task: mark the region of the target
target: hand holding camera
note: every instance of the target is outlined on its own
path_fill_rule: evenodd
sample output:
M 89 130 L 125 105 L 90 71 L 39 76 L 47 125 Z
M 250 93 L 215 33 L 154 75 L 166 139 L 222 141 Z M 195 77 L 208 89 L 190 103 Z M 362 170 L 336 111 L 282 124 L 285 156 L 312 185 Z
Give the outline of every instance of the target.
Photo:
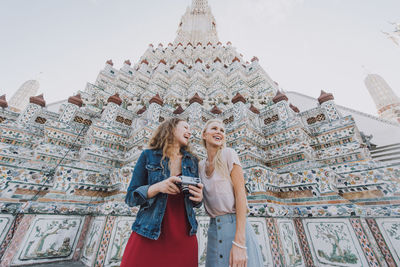
M 201 184 L 201 180 L 197 177 L 182 176 L 176 177 L 178 176 L 172 176 L 165 180 L 156 184 L 152 185 L 149 189 L 148 193 L 148 197 L 154 197 L 158 193 L 164 193 L 174 195 L 178 194 L 181 190 L 185 194 L 190 194 L 189 199 L 195 202 L 201 202 L 203 198 L 202 190 L 203 188 L 203 184 Z
M 164 193 L 168 194 L 175 195 L 180 193 L 180 189 L 177 184 L 178 184 L 182 181 L 181 180 L 179 177 L 173 176 L 167 179 L 153 185 L 157 188 L 156 189 L 157 193 Z
M 186 194 L 190 195 L 189 199 L 195 202 L 201 202 L 203 198 L 202 190 L 203 188 L 203 184 L 201 184 L 201 182 L 200 178 L 196 177 L 184 176 L 178 176 L 181 180 L 178 184 L 179 187 L 182 192 L 186 195 Z

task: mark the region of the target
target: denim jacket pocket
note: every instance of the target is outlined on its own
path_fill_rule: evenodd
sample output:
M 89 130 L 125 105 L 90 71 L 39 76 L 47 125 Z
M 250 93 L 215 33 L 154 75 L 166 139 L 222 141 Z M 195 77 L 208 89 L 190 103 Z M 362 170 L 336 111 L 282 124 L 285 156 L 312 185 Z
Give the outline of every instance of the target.
M 146 168 L 148 172 L 149 184 L 153 184 L 162 180 L 163 174 L 163 169 L 160 165 L 152 164 L 148 164 L 144 167 Z
M 194 166 L 188 166 L 188 168 L 191 174 L 195 175 L 196 173 L 196 167 Z
M 188 165 L 183 167 L 186 173 L 183 175 L 188 175 L 194 177 L 196 174 L 196 167 L 192 165 Z

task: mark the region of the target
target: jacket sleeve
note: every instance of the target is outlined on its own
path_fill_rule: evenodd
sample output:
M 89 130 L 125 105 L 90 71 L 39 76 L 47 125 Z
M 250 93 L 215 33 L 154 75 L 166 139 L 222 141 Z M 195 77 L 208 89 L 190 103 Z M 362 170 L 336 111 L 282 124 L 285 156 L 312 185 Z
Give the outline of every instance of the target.
M 144 150 L 138 160 L 135 166 L 132 176 L 130 184 L 127 190 L 127 194 L 125 199 L 125 203 L 132 207 L 139 205 L 144 208 L 150 207 L 154 203 L 155 198 L 147 198 L 147 194 L 150 186 L 148 183 L 148 173 L 146 167 L 146 156 Z
M 196 168 L 195 177 L 199 177 L 199 174 L 198 161 L 195 157 L 194 159 L 194 163 Z M 193 207 L 198 208 L 199 208 L 202 206 L 202 202 L 204 201 L 198 202 L 196 202 L 192 201 L 193 205 Z

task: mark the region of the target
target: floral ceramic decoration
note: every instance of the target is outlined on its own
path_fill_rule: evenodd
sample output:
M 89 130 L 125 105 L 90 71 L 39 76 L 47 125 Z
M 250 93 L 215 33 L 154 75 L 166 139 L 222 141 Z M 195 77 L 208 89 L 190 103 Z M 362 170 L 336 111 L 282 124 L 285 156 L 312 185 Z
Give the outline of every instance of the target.
M 199 267 L 201 267 L 205 266 L 206 255 L 207 247 L 207 234 L 209 226 L 209 218 L 207 217 L 199 217 L 197 218 L 198 224 L 197 238 L 198 240 L 198 247 L 199 253 L 198 251 L 199 261 Z
M 260 247 L 264 263 L 264 266 L 273 266 L 272 256 L 271 254 L 270 243 L 268 237 L 265 220 L 262 218 L 249 218 L 250 223 L 254 230 Z
M 389 218 L 385 219 L 381 218 L 380 219 L 376 219 L 376 221 L 390 250 L 393 257 L 397 264 L 400 265 L 400 218 Z
M 365 257 L 352 227 L 347 219 L 306 219 L 304 222 L 306 232 L 311 248 L 315 262 L 322 266 L 347 266 L 355 267 L 368 266 Z
M 287 219 L 278 219 L 278 227 L 280 231 L 280 238 L 284 252 L 285 259 L 286 265 L 292 267 L 296 267 L 305 266 L 301 252 L 301 249 L 298 240 L 295 228 L 292 221 Z
M 10 227 L 14 219 L 12 215 L 11 215 L 4 214 L 0 215 L 0 244 L 2 243 L 5 238 Z
M 82 249 L 82 253 L 81 260 L 86 266 L 91 266 L 95 260 L 97 255 L 97 251 L 99 247 L 104 227 L 105 219 L 105 217 L 96 217 L 98 218 L 94 218 L 92 222 L 86 237 L 85 243 Z
M 40 215 L 35 218 L 27 232 L 25 240 L 18 254 L 18 256 L 13 263 L 18 264 L 38 263 L 49 262 L 57 260 L 62 260 L 71 259 L 79 237 L 83 222 L 83 217 L 71 216 L 52 216 Z
M 136 218 L 132 217 L 118 217 L 114 225 L 111 236 L 106 259 L 105 266 L 114 266 L 119 265 L 122 259 L 123 253 L 126 245 L 129 239 L 132 232 L 131 227 Z

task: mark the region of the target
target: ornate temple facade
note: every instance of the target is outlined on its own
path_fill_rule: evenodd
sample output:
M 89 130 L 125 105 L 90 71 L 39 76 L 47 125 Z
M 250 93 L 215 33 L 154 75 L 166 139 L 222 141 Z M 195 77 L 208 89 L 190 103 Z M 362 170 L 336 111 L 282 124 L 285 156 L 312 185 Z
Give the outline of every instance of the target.
M 261 67 L 256 56 L 248 63 L 230 42 L 224 44 L 219 41 L 216 29 L 216 23 L 206 0 L 194 0 L 182 18 L 175 42 L 165 45 L 149 46 L 137 63 L 133 64 L 128 60 L 118 69 L 111 60 L 107 61 L 96 80 L 63 104 L 57 112 L 48 110 L 43 95 L 30 98 L 30 104 L 21 112 L 11 111 L 5 97 L 0 98 L 0 209 L 0 250 L 1 266 L 20 266 L 60 261 L 79 261 L 86 266 L 119 266 L 138 208 L 129 208 L 124 202 L 127 187 L 136 161 L 158 124 L 171 116 L 186 119 L 193 129 L 192 150 L 200 157 L 204 157 L 205 152 L 201 144 L 200 131 L 207 119 L 220 118 L 226 123 L 228 145 L 237 151 L 243 164 L 248 194 L 250 220 L 258 236 L 266 266 L 400 266 L 400 164 L 376 161 L 372 158 L 368 142 L 355 121 L 355 116 L 346 114 L 347 110 L 336 105 L 332 94 L 322 91 L 318 99 L 304 98 L 292 93 L 284 93 Z M 202 208 L 197 211 L 200 228 L 198 232 L 200 266 L 204 266 L 208 218 Z M 313 103 L 313 107 L 299 110 L 303 102 L 292 102 L 292 98 Z M 380 120 L 395 133 L 400 131 L 400 126 Z M 365 120 L 376 120 L 363 116 Z

